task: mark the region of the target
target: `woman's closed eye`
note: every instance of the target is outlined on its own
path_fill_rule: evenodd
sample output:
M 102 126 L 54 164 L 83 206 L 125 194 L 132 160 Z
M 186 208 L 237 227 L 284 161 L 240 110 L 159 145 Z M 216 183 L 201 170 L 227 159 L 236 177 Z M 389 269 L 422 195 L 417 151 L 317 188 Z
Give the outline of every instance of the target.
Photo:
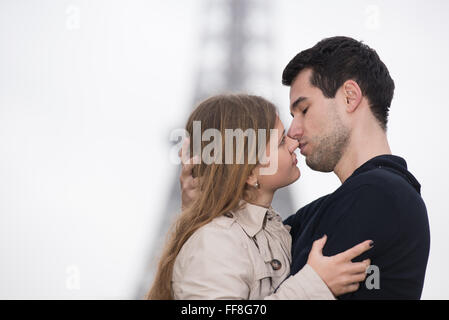
M 285 142 L 285 135 L 284 135 L 279 145 L 280 146 L 282 146 Z

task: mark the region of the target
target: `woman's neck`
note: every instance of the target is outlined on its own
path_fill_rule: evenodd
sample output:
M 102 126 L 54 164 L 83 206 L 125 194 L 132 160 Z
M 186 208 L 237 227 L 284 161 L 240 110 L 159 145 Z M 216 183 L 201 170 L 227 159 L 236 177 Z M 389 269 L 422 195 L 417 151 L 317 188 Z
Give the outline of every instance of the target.
M 251 199 L 243 199 L 246 201 L 252 204 L 260 206 L 267 208 L 270 208 L 273 199 L 274 193 L 275 192 L 269 192 L 258 189 L 251 193 Z

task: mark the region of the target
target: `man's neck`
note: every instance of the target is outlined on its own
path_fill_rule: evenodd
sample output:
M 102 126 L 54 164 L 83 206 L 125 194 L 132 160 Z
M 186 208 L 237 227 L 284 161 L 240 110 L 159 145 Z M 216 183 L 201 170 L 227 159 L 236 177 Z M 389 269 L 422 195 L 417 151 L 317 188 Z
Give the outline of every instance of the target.
M 350 141 L 340 160 L 334 169 L 334 172 L 343 184 L 350 175 L 359 167 L 369 160 L 377 156 L 387 154 L 391 154 L 391 150 L 387 138 L 386 133 L 380 128 L 371 128 L 371 130 L 364 128 L 360 128 L 359 130 L 355 130 L 351 136 Z

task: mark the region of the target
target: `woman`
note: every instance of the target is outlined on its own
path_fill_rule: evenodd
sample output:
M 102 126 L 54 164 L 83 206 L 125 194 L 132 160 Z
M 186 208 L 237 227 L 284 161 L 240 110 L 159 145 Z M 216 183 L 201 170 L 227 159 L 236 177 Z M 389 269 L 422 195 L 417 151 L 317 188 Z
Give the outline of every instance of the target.
M 246 95 L 220 95 L 204 100 L 190 115 L 186 127 L 189 136 L 198 139 L 195 135 L 195 121 L 201 125 L 201 134 L 199 138 L 201 156 L 199 164 L 184 165 L 184 173 L 190 170 L 198 185 L 197 195 L 189 195 L 194 199 L 182 212 L 175 222 L 161 257 L 153 285 L 147 295 L 147 299 L 333 299 L 339 295 L 357 290 L 359 282 L 365 279 L 370 260 L 352 264 L 351 259 L 370 248 L 368 240 L 345 252 L 332 257 L 324 257 L 321 252 L 326 240 L 326 236 L 314 242 L 305 267 L 294 275 L 289 276 L 291 259 L 291 237 L 280 217 L 271 206 L 275 191 L 296 181 L 300 175 L 294 151 L 297 147 L 298 142 L 286 136 L 275 106 L 261 97 Z M 232 138 L 229 142 L 229 129 L 257 133 L 251 139 L 249 133 L 240 144 Z M 210 136 L 215 131 L 213 149 L 205 136 Z M 195 139 L 190 147 L 190 154 L 196 154 Z M 278 132 L 280 136 L 266 134 L 267 142 L 263 138 L 263 133 Z M 276 168 L 269 174 L 265 174 L 269 168 Z

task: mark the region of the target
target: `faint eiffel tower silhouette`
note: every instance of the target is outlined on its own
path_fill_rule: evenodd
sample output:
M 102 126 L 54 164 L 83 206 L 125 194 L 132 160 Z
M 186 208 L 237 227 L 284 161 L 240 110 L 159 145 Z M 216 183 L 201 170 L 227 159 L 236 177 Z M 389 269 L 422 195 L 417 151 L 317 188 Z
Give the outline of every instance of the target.
M 215 94 L 227 92 L 245 92 L 261 95 L 273 101 L 274 86 L 279 84 L 274 80 L 280 77 L 275 77 L 272 72 L 272 46 L 270 6 L 274 3 L 268 0 L 215 0 L 205 2 L 202 15 L 203 23 L 203 33 L 201 37 L 196 80 L 191 108 L 205 98 Z M 146 265 L 142 281 L 138 284 L 136 298 L 141 299 L 149 289 L 153 279 L 156 266 L 155 262 L 166 238 L 166 234 L 175 216 L 180 213 L 181 201 L 179 180 L 180 166 L 171 187 L 163 215 L 162 223 L 158 229 L 158 234 L 154 236 L 149 259 L 152 271 Z M 276 192 L 272 205 L 284 218 L 293 213 L 291 190 L 287 187 Z

